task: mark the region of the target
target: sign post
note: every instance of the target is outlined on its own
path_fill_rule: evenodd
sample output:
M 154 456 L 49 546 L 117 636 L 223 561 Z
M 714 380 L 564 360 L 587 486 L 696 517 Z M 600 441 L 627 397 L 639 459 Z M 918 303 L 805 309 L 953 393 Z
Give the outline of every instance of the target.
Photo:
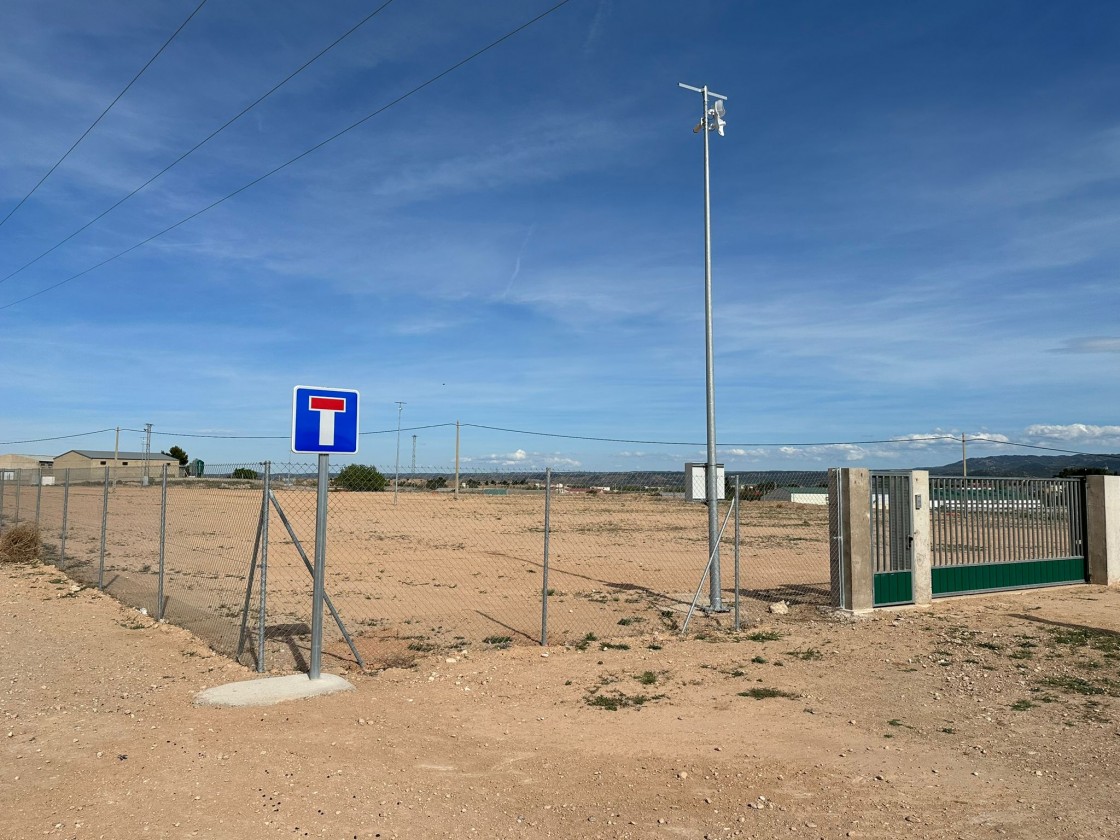
M 293 393 L 293 419 L 292 450 L 295 454 L 318 454 L 318 474 L 311 646 L 308 678 L 318 680 L 321 675 L 322 644 L 329 475 L 329 453 L 354 454 L 358 451 L 359 391 L 306 386 L 295 386 Z

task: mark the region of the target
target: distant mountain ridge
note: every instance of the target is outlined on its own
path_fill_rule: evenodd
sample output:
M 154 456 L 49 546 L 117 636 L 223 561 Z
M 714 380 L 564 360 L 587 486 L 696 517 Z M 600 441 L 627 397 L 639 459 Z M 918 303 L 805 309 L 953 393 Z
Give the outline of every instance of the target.
M 1005 455 L 968 458 L 968 477 L 1030 477 L 1047 478 L 1055 476 L 1064 469 L 1102 468 L 1114 473 L 1120 473 L 1120 454 L 1079 454 L 1050 456 L 1036 455 Z M 962 476 L 962 461 L 942 466 L 926 468 L 932 476 Z

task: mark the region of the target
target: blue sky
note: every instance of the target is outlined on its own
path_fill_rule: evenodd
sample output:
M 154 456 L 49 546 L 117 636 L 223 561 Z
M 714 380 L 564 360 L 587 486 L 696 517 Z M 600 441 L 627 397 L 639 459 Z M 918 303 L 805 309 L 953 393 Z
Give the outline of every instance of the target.
M 679 81 L 727 94 L 728 136 L 712 138 L 716 406 L 720 459 L 732 469 L 934 465 L 958 459 L 959 444 L 854 444 L 836 447 L 763 445 L 887 440 L 962 434 L 1081 451 L 1120 452 L 1120 50 L 1120 6 L 1106 2 L 692 2 L 573 0 L 538 23 L 265 180 L 124 256 L 41 295 L 20 301 L 151 237 L 374 112 L 552 6 L 550 0 L 397 0 L 275 93 L 116 210 L 0 286 L 0 442 L 154 424 L 153 449 L 179 445 L 210 462 L 288 460 L 292 386 L 302 383 L 360 389 L 365 432 L 359 462 L 393 464 L 398 401 L 403 401 L 402 463 L 416 433 L 418 466 L 447 467 L 455 456 L 452 422 L 462 420 L 465 465 L 666 469 L 705 457 L 703 267 L 700 97 L 676 86 Z M 379 1 L 209 0 L 109 113 L 0 230 L 0 277 L 15 272 L 153 176 L 379 6 Z M 193 10 L 199 1 L 80 3 L 67 0 L 8 0 L 0 43 L 0 218 L 18 203 Z M 112 448 L 113 434 L 2 446 L 0 451 L 57 454 L 71 448 Z M 589 437 L 695 444 L 616 443 L 490 431 L 485 426 Z M 969 455 L 1033 451 L 973 443 Z M 122 448 L 140 448 L 140 434 L 123 432 Z M 277 436 L 272 440 L 188 436 Z

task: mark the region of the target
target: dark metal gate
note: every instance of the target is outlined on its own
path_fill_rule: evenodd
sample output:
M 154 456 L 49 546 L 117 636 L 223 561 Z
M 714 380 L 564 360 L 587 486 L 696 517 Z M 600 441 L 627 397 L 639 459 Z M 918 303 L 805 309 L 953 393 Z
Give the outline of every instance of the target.
M 871 551 L 874 568 L 874 582 L 873 605 L 878 606 L 913 603 L 912 551 L 913 547 L 913 521 L 911 507 L 911 475 L 909 471 L 887 472 L 870 472 Z

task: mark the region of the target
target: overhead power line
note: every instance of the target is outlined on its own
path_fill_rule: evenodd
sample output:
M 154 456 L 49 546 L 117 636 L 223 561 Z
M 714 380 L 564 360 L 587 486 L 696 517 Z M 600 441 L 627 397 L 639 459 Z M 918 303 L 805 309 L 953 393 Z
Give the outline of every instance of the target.
M 290 440 L 292 435 L 263 435 L 253 436 L 229 434 L 197 433 L 158 431 L 153 430 L 151 435 L 175 438 L 215 439 L 236 440 Z M 414 431 L 455 426 L 454 422 L 402 427 L 401 431 Z M 363 436 L 394 433 L 398 430 L 394 427 L 389 429 L 366 431 L 358 433 Z M 121 431 L 144 433 L 144 429 L 134 429 L 121 427 Z
M 720 447 L 776 447 L 806 448 L 815 447 L 834 447 L 868 445 L 903 445 L 942 441 L 949 443 L 960 443 L 960 435 L 938 435 L 843 441 L 720 442 Z M 698 441 L 676 441 L 617 438 L 533 431 L 469 423 L 459 423 L 460 427 L 513 434 L 590 442 L 619 443 L 659 446 L 685 446 L 698 447 L 706 445 Z M 166 437 L 233 440 L 289 440 L 291 435 L 249 435 L 153 431 L 152 434 Z M 982 436 L 966 437 L 966 441 L 1057 452 L 1067 454 L 1092 456 L 1102 454 L 1097 453 L 989 438 Z M 34 440 L 0 442 L 0 445 L 46 441 L 104 433 L 114 429 L 105 429 L 81 434 Z M 402 432 L 454 427 L 455 421 L 400 428 Z M 358 432 L 361 436 L 393 434 L 397 431 L 395 427 Z M 134 429 L 121 427 L 120 431 L 144 433 L 144 429 Z
M 721 447 L 797 448 L 854 446 L 859 445 L 902 445 L 933 441 L 960 442 L 960 436 L 939 436 L 892 438 L 872 440 L 815 442 L 778 442 L 720 443 Z M 515 434 L 592 442 L 619 443 L 659 446 L 704 446 L 704 442 L 690 441 L 668 441 L 582 436 L 512 429 L 479 424 L 461 423 L 461 427 Z M 152 431 L 152 435 L 174 438 L 229 440 L 290 440 L 290 435 L 248 435 Z M 1046 451 L 1073 455 L 1096 456 L 1100 453 L 979 437 L 973 437 L 965 441 Z M 0 446 L 47 442 L 84 437 L 113 432 L 113 427 L 81 433 L 32 439 L 0 441 Z M 402 433 L 438 428 L 454 427 L 456 423 L 449 422 L 401 428 Z M 398 431 L 394 428 L 359 432 L 361 436 L 392 434 Z M 146 430 L 120 427 L 119 431 L 142 433 Z
M 62 156 L 42 177 L 35 185 L 0 221 L 0 227 L 25 203 L 91 132 L 178 35 L 209 0 L 202 0 L 199 4 L 179 26 L 92 123 Z
M 277 166 L 197 211 L 120 252 L 98 263 L 38 291 L 0 306 L 0 312 L 65 285 L 132 252 L 220 205 L 297 162 L 411 97 L 491 50 L 568 4 L 572 0 L 561 0 L 557 4 L 478 50 L 422 83 L 285 162 Z
M 90 436 L 115 431 L 111 428 L 66 435 L 33 439 L 29 439 L 0 442 L 0 446 L 5 446 L 29 443 L 37 443 Z
M 339 44 L 392 3 L 395 0 L 388 0 L 370 13 L 314 56 L 244 108 L 239 112 L 173 161 L 109 207 L 64 238 L 26 263 L 0 279 L 0 285 L 16 276 L 83 232 L 151 184 L 241 118 Z
M 1040 445 L 1014 442 L 981 437 L 976 437 L 972 438 L 966 438 L 966 442 L 983 442 L 993 444 L 1019 447 L 1070 454 L 1083 455 L 1096 455 L 1101 453 L 1093 453 L 1076 450 L 1044 446 Z M 952 438 L 955 440 L 960 440 L 960 438 Z
M 555 438 L 603 442 L 649 445 L 694 446 L 706 446 L 705 442 L 626 439 L 571 435 L 547 432 L 539 432 L 482 425 L 463 423 L 463 427 L 475 428 L 517 434 Z M 770 447 L 793 446 L 805 447 L 816 446 L 841 446 L 871 444 L 920 442 L 942 440 L 960 441 L 960 437 L 945 435 L 935 435 L 926 437 L 895 438 L 889 439 L 834 442 L 760 442 L 749 443 L 719 442 L 721 447 Z

